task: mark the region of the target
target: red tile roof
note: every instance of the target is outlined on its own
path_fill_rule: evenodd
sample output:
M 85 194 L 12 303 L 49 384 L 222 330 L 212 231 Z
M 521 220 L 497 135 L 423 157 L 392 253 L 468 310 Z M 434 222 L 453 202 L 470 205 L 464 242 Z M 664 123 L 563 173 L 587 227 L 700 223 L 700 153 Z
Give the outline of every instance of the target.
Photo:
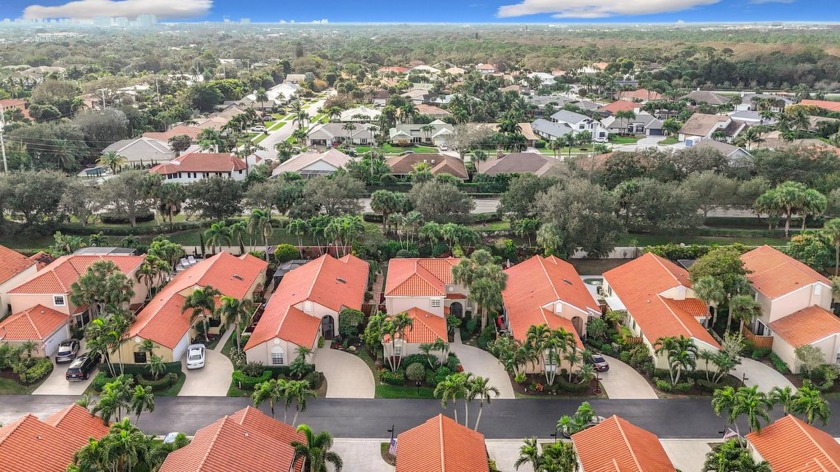
M 190 312 L 180 312 L 186 298 L 180 293 L 192 287 L 205 287 L 210 286 L 220 291 L 223 295 L 243 299 L 250 295 L 249 290 L 259 278 L 263 276 L 267 268 L 267 262 L 248 254 L 238 257 L 224 251 L 216 255 L 204 260 L 180 273 L 153 297 L 138 315 L 136 320 L 129 329 L 129 338 L 137 336 L 143 339 L 150 340 L 169 348 L 174 348 L 190 327 Z
M 290 426 L 273 419 L 250 407 L 233 414 L 224 417 L 198 431 L 190 444 L 169 454 L 159 472 L 226 472 L 235 470 L 252 471 L 266 471 L 270 470 L 285 471 L 291 470 L 294 459 L 294 450 L 290 444 L 291 440 L 303 441 L 303 437 Z
M 396 258 L 389 261 L 385 291 L 385 296 L 441 296 L 446 294 L 446 284 L 452 284 L 452 268 L 459 263 L 460 259 L 454 258 Z
M 408 68 L 395 66 L 391 66 L 389 67 L 382 67 L 378 69 L 379 74 L 380 73 L 386 73 L 391 72 L 401 74 L 407 73 L 409 70 Z
M 619 100 L 604 106 L 600 108 L 600 111 L 604 111 L 609 113 L 614 114 L 620 111 L 632 111 L 638 108 L 638 104 L 630 101 L 623 100 Z
M 486 448 L 482 434 L 459 424 L 445 416 L 439 415 L 416 427 L 399 434 L 396 458 L 396 472 L 485 472 L 489 470 Z
M 414 321 L 412 329 L 405 332 L 405 342 L 410 343 L 433 343 L 438 339 L 447 340 L 448 335 L 446 322 L 445 318 L 433 314 L 418 308 L 412 308 L 405 313 Z M 390 340 L 387 336 L 385 340 Z
M 747 276 L 756 290 L 770 299 L 774 299 L 811 284 L 822 283 L 831 288 L 830 280 L 809 267 L 805 264 L 793 258 L 770 246 L 765 245 L 743 254 L 741 258 L 746 269 L 751 272 Z
M 425 162 L 431 166 L 431 174 L 436 175 L 447 174 L 462 179 L 466 179 L 469 177 L 464 162 L 459 158 L 447 155 L 439 154 L 411 153 L 399 156 L 395 156 L 387 159 L 386 164 L 390 167 L 393 174 L 400 175 L 407 175 L 411 173 L 415 165 Z
M 56 294 L 69 293 L 71 285 L 87 272 L 88 268 L 96 262 L 104 260 L 114 262 L 121 272 L 128 275 L 143 263 L 144 256 L 104 256 L 68 255 L 59 258 L 40 271 L 36 277 L 11 290 L 10 293 L 27 294 Z
M 840 319 L 821 307 L 816 305 L 795 312 L 771 323 L 770 327 L 773 332 L 795 348 L 818 341 L 835 334 L 840 334 Z
M 270 300 L 263 315 L 244 349 L 247 350 L 274 338 L 281 338 L 300 346 L 310 347 L 314 342 L 321 320 L 302 311 L 295 306 L 305 301 L 311 301 L 336 312 L 345 307 L 359 310 L 362 306 L 367 285 L 369 267 L 367 262 L 351 255 L 336 259 L 329 255 L 324 255 L 319 258 L 293 270 L 285 275 Z
M 831 435 L 816 428 L 791 415 L 787 415 L 757 432 L 750 433 L 745 437 L 775 471 L 819 472 L 840 470 L 840 446 Z
M 526 332 L 531 325 L 545 324 L 554 330 L 561 327 L 576 333 L 570 320 L 562 316 L 579 316 L 585 321 L 588 313 L 592 311 L 600 313 L 600 308 L 572 265 L 567 262 L 553 256 L 547 257 L 535 256 L 505 270 L 508 276 L 506 287 L 502 294 L 512 333 L 516 339 L 524 340 Z M 581 311 L 561 314 L 553 313 L 553 303 L 562 301 Z
M 174 174 L 181 172 L 197 172 L 226 173 L 234 171 L 246 170 L 246 163 L 241 159 L 231 154 L 223 153 L 209 153 L 193 152 L 188 154 L 183 155 L 165 163 L 159 164 L 151 168 L 149 172 L 163 175 Z
M 572 439 L 580 461 L 584 470 L 591 471 L 650 472 L 663 472 L 676 470 L 670 460 L 656 435 L 634 425 L 622 418 L 614 415 L 597 425 L 572 435 Z
M 833 101 L 819 100 L 815 100 L 805 99 L 800 102 L 801 105 L 812 106 L 824 109 L 830 111 L 840 111 L 840 102 Z
M 604 273 L 604 278 L 630 314 L 640 326 L 641 330 L 651 343 L 662 337 L 671 337 L 682 336 L 695 338 L 717 348 L 721 347 L 717 342 L 695 318 L 698 314 L 696 301 L 682 301 L 662 296 L 663 292 L 679 287 L 692 288 L 688 272 L 675 264 L 650 252 L 636 259 Z
M 183 135 L 189 136 L 194 142 L 203 130 L 202 128 L 194 126 L 178 125 L 164 132 L 149 132 L 143 133 L 143 136 L 151 139 L 155 139 L 166 142 L 173 137 Z
M 40 305 L 37 305 L 33 307 L 5 318 L 0 324 L 0 330 L 5 335 L 1 338 L 6 341 L 44 340 L 70 321 L 68 315 Z
M 73 454 L 87 443 L 89 437 L 100 438 L 104 435 L 101 419 L 95 418 L 97 426 L 83 415 L 90 415 L 76 410 L 85 410 L 77 406 L 63 410 L 43 421 L 30 414 L 0 427 L 0 467 L 5 472 L 64 472 L 72 462 Z
M 36 264 L 36 260 L 31 259 L 15 251 L 4 246 L 0 245 L 0 285 L 32 266 Z

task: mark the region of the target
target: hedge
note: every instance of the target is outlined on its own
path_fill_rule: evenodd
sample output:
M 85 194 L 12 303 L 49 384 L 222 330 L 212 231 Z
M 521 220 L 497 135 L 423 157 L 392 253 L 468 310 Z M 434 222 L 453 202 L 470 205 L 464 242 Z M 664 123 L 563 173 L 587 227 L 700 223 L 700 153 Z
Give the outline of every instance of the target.
M 405 385 L 405 376 L 404 371 L 400 370 L 393 372 L 389 370 L 385 370 L 381 372 L 380 377 L 381 381 L 387 384 L 397 386 L 401 386 Z
M 122 372 L 127 375 L 134 376 L 140 374 L 152 376 L 149 370 L 149 364 L 114 364 L 114 369 L 118 374 Z M 182 366 L 181 362 L 171 362 L 169 363 L 164 363 L 164 368 L 163 373 L 173 373 L 180 374 L 182 371 Z
M 40 358 L 32 365 L 18 374 L 21 382 L 25 385 L 31 385 L 48 376 L 53 371 L 53 364 L 50 358 Z
M 151 387 L 153 391 L 166 389 L 173 385 L 178 380 L 180 373 L 175 373 L 171 372 L 162 376 L 157 380 L 146 380 L 140 373 L 134 376 L 136 384 L 146 387 L 146 386 Z
M 590 383 L 574 383 L 566 380 L 561 376 L 559 375 L 555 377 L 555 382 L 560 389 L 566 391 L 573 393 L 583 393 L 590 387 Z
M 429 359 L 433 360 L 431 366 L 437 367 L 440 363 L 439 359 L 435 355 L 415 354 L 411 354 L 403 357 L 401 363 L 406 366 L 416 363 L 421 363 L 426 369 L 430 368 Z
M 127 214 L 106 212 L 99 215 L 100 221 L 104 224 L 130 224 L 129 216 Z M 150 212 L 137 212 L 135 219 L 135 223 L 143 223 L 155 220 L 155 216 L 153 212 L 149 211 Z
M 105 227 L 97 225 L 92 225 L 82 226 L 78 224 L 71 224 L 67 223 L 58 226 L 57 230 L 65 234 L 82 236 L 100 233 L 106 236 L 122 237 L 129 235 L 139 236 L 164 234 L 205 228 L 210 223 L 206 222 L 198 221 L 196 222 L 181 222 L 171 225 L 167 224 L 151 226 L 141 226 L 133 228 L 127 225 L 123 227 Z
M 241 389 L 253 390 L 256 386 L 256 385 L 267 381 L 273 378 L 273 372 L 265 369 L 259 377 L 254 377 L 248 376 L 238 370 L 233 372 L 232 377 L 233 381 L 237 382 L 237 386 Z

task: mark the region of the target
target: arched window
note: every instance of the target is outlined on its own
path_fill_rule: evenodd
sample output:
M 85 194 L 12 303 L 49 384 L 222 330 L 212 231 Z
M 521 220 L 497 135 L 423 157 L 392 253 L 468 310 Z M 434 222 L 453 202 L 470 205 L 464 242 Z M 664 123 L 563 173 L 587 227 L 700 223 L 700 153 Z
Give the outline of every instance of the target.
M 285 349 L 281 346 L 273 346 L 271 352 L 271 365 L 285 365 Z

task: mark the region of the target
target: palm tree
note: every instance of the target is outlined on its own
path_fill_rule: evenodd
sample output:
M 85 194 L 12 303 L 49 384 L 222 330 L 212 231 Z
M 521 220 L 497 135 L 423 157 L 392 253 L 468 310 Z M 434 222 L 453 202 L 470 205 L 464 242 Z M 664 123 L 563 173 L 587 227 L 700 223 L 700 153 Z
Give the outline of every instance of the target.
M 348 122 L 348 123 L 343 124 L 342 129 L 349 132 L 349 141 L 352 146 L 353 143 L 352 139 L 357 128 L 357 127 L 354 123 Z
M 333 444 L 333 439 L 331 435 L 325 431 L 315 434 L 308 425 L 302 424 L 295 429 L 299 433 L 303 433 L 305 438 L 305 442 L 294 441 L 290 444 L 295 449 L 294 462 L 303 457 L 305 469 L 309 472 L 328 472 L 327 463 L 332 463 L 335 472 L 340 472 L 343 466 L 343 462 L 340 456 L 336 453 L 329 450 Z
M 181 309 L 181 314 L 191 309 L 190 322 L 191 327 L 197 319 L 201 319 L 203 324 L 205 339 L 208 332 L 207 323 L 207 317 L 213 314 L 216 308 L 215 297 L 223 294 L 209 285 L 205 287 L 196 289 L 189 295 L 185 299 Z
M 834 275 L 836 276 L 840 275 L 840 218 L 833 218 L 825 223 L 821 232 L 833 246 L 835 251 L 835 262 Z
M 285 408 L 287 409 L 293 401 L 295 404 L 295 415 L 292 422 L 293 427 L 296 423 L 299 413 L 306 410 L 307 406 L 307 400 L 315 397 L 315 393 L 312 389 L 311 391 L 309 382 L 305 380 L 288 380 L 285 385 Z M 285 412 L 284 414 L 284 422 L 285 420 Z
M 711 276 L 703 276 L 693 283 L 693 289 L 696 296 L 714 309 L 712 325 L 715 324 L 717 317 L 717 307 L 726 300 L 727 296 L 724 285 L 721 281 Z
M 221 305 L 218 309 L 217 313 L 226 324 L 232 323 L 235 331 L 237 344 L 237 351 L 241 351 L 241 326 L 242 320 L 250 316 L 251 312 L 251 302 L 248 300 L 241 300 L 237 298 L 226 296 L 221 296 Z
M 808 424 L 814 424 L 817 419 L 821 421 L 823 425 L 827 425 L 830 415 L 830 408 L 828 402 L 822 398 L 820 391 L 808 380 L 805 380 L 794 396 L 791 407 L 791 412 L 795 414 L 804 415 Z
M 209 128 L 204 128 L 198 136 L 197 139 L 200 149 L 204 151 L 208 150 L 212 150 L 215 152 L 222 152 L 228 146 L 225 138 L 219 131 Z
M 248 233 L 247 223 L 241 220 L 234 223 L 228 227 L 228 233 L 232 243 L 234 242 L 238 244 L 240 248 L 240 256 L 245 254 L 245 237 Z
M 391 356 L 389 356 L 389 360 L 392 370 L 395 371 L 399 368 L 402 356 L 396 356 L 396 339 L 399 338 L 400 340 L 404 339 L 406 330 L 413 331 L 413 319 L 407 313 L 403 312 L 389 318 L 386 322 L 384 328 L 390 339 L 391 343 Z
M 790 414 L 792 411 L 794 401 L 797 393 L 789 386 L 782 387 L 776 386 L 769 391 L 768 399 L 773 406 L 777 405 L 782 405 L 784 414 Z
M 140 416 L 143 411 L 153 412 L 155 408 L 155 398 L 152 392 L 152 387 L 148 386 L 144 387 L 140 385 L 136 385 L 133 391 L 129 403 L 129 408 L 136 416 L 135 424 L 139 421 Z
M 669 372 L 672 385 L 678 385 L 681 373 L 691 370 L 696 366 L 697 348 L 692 339 L 681 336 L 679 337 L 665 337 L 658 339 L 654 345 L 655 349 L 655 354 L 660 355 L 665 354 L 669 365 Z
M 730 328 L 729 324 L 733 318 L 740 322 L 740 327 L 739 332 L 743 332 L 744 325 L 750 322 L 761 315 L 761 307 L 751 295 L 736 295 L 729 300 L 729 317 L 727 325 L 727 332 Z
M 464 285 L 469 291 L 468 297 L 478 305 L 481 316 L 481 329 L 484 330 L 487 325 L 487 311 L 502 306 L 501 292 L 506 288 L 507 274 L 502 271 L 500 266 L 496 264 L 491 254 L 486 250 L 481 249 L 475 251 L 470 258 L 462 258 L 456 266 L 452 268 L 453 283 Z
M 298 129 L 302 129 L 308 121 L 310 117 L 303 104 L 299 99 L 291 103 L 292 114 L 293 118 L 292 123 L 296 123 Z
M 785 236 L 787 239 L 790 235 L 790 223 L 793 214 L 801 210 L 805 202 L 807 188 L 804 183 L 787 181 L 759 196 L 755 204 L 756 208 L 769 213 L 780 214 L 785 215 Z
M 110 168 L 112 172 L 112 176 L 116 174 L 118 168 L 124 165 L 128 162 L 127 158 L 126 158 L 115 151 L 108 151 L 100 156 L 100 157 L 97 161 L 97 165 Z
M 483 407 L 485 402 L 489 405 L 493 397 L 499 398 L 501 392 L 494 386 L 488 385 L 489 379 L 478 376 L 472 379 L 468 385 L 467 399 L 472 399 L 479 398 L 479 412 L 475 424 L 474 430 L 478 431 L 479 424 L 483 411 Z
M 772 472 L 769 464 L 765 461 L 756 463 L 750 451 L 737 439 L 731 439 L 717 446 L 707 454 L 702 471 L 705 472 Z
M 538 441 L 536 437 L 532 437 L 524 440 L 524 444 L 519 448 L 519 456 L 513 465 L 517 471 L 523 464 L 530 464 L 534 472 L 543 470 L 542 459 L 540 452 Z
M 446 408 L 448 404 L 449 400 L 451 400 L 453 404 L 455 422 L 458 423 L 457 404 L 457 398 L 465 393 L 466 387 L 463 381 L 463 374 L 451 374 L 442 381 L 437 384 L 434 390 L 433 394 L 436 398 L 440 398 L 442 408 Z
M 758 432 L 761 428 L 761 421 L 769 422 L 770 418 L 768 412 L 772 405 L 766 393 L 758 391 L 758 385 L 751 387 L 742 387 L 737 390 L 735 394 L 735 399 L 731 414 L 735 418 L 746 414 L 750 430 Z
M 269 240 L 273 232 L 273 228 L 270 213 L 259 209 L 253 209 L 248 220 L 248 231 L 253 235 L 261 235 L 265 245 L 265 257 L 267 263 L 269 260 Z
M 303 247 L 302 240 L 303 235 L 307 234 L 309 230 L 309 226 L 307 221 L 299 218 L 289 220 L 286 224 L 286 228 L 289 233 L 297 236 L 298 240 L 298 247 Z
M 264 102 L 267 102 L 269 99 L 265 89 L 261 88 L 255 92 L 255 100 L 260 103 L 260 108 L 263 109 L 264 107 Z
M 220 221 L 220 222 L 211 224 L 211 227 L 204 232 L 206 243 L 212 247 L 214 256 L 217 253 L 216 248 L 225 245 L 229 245 L 231 241 L 231 237 L 229 229 L 224 221 Z
M 268 402 L 272 418 L 275 418 L 275 407 L 277 403 L 286 400 L 285 388 L 287 381 L 283 379 L 271 379 L 267 381 L 257 384 L 254 391 L 251 396 L 254 407 L 258 408 L 264 402 Z M 286 420 L 285 413 L 284 415 L 284 423 Z

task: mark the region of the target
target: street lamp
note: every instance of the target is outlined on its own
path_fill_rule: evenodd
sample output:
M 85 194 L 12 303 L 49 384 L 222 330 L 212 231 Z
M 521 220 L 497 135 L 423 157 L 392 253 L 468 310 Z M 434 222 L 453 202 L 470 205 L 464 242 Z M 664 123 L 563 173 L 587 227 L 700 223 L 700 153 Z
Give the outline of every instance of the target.
M 392 427 L 386 431 L 389 432 L 391 435 L 391 442 L 393 442 L 394 436 L 395 426 L 396 425 L 392 424 Z
M 554 432 L 550 434 L 550 437 L 554 438 L 554 442 L 556 443 L 558 439 L 558 430 L 555 428 Z
M 418 396 L 420 392 L 420 388 L 422 384 L 420 380 L 417 380 L 416 383 L 417 392 Z

